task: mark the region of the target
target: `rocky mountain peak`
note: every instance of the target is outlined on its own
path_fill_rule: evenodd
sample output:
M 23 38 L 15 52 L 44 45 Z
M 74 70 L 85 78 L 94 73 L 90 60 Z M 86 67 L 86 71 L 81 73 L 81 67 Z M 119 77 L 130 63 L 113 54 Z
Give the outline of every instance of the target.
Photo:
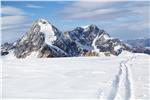
M 84 28 L 89 28 L 91 30 L 98 30 L 99 28 L 94 24 L 92 24 Z

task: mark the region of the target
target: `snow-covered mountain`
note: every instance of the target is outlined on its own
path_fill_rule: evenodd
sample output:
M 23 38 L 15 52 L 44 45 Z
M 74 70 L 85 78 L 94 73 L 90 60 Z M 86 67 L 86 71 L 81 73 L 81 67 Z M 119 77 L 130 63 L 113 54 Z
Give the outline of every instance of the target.
M 113 39 L 115 38 L 110 37 L 110 35 L 103 30 L 99 29 L 96 25 L 91 25 L 84 27 L 78 27 L 70 31 L 65 32 L 65 34 L 59 30 L 53 25 L 51 23 L 44 19 L 38 19 L 38 20 L 34 22 L 29 31 L 25 33 L 22 37 L 13 43 L 4 43 L 1 47 L 1 55 L 9 55 L 11 51 L 11 54 L 18 58 L 25 58 L 30 56 L 42 58 L 43 57 L 60 57 L 79 56 L 100 55 L 101 52 L 105 55 L 119 55 L 122 51 L 123 50 L 131 51 L 131 48 L 118 39 Z
M 103 30 L 99 29 L 97 26 L 92 24 L 93 25 L 91 25 L 84 27 L 78 27 L 71 31 L 68 31 L 67 34 L 69 35 L 67 35 L 71 40 L 75 42 L 80 49 L 87 52 L 89 51 L 93 51 L 97 53 L 102 52 L 109 52 L 111 54 L 116 55 L 120 54 L 123 49 L 126 50 L 130 50 L 130 48 L 119 40 L 120 39 L 115 39 L 110 37 L 110 35 Z
M 34 56 L 41 57 L 61 57 L 70 56 L 68 52 L 72 53 L 73 54 L 71 50 L 73 50 L 74 44 L 64 37 L 63 33 L 60 31 L 54 26 L 46 20 L 42 19 L 38 19 L 40 20 L 35 21 L 32 26 L 30 30 L 21 38 L 19 39 L 15 42 L 10 44 L 8 43 L 3 44 L 1 47 L 1 54 L 4 55 L 8 54 L 11 51 L 13 51 L 15 56 L 18 58 L 24 58 L 33 54 L 31 53 L 34 53 Z M 70 49 L 69 50 L 66 48 L 70 47 Z M 13 44 L 13 48 L 9 48 L 12 46 Z
M 134 47 L 150 47 L 150 38 L 147 38 L 143 39 L 138 39 L 130 40 L 124 41 Z

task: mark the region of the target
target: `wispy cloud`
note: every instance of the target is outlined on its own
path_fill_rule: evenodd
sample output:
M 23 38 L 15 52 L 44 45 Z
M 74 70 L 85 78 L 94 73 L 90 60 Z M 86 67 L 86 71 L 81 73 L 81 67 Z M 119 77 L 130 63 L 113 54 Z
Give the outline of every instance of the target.
M 29 27 L 30 26 L 19 25 L 21 26 L 18 25 L 17 27 L 9 29 L 10 30 L 2 30 L 2 33 L 1 37 L 2 35 L 1 39 L 2 39 L 1 43 L 8 42 L 13 42 L 21 37 L 26 33 L 24 32 L 28 32 L 27 31 Z
M 103 9 L 98 9 L 86 11 L 79 11 L 78 13 L 78 10 L 76 14 L 74 14 L 64 13 L 68 16 L 65 16 L 65 18 L 72 19 L 85 19 L 83 18 L 88 19 L 99 19 L 101 15 L 101 19 L 103 17 L 104 18 L 108 18 L 108 15 L 107 17 L 103 15 L 106 14 L 104 15 L 112 13 L 117 13 L 121 10 L 117 9 L 111 9 L 107 8 L 109 9 L 105 8 Z
M 148 9 L 150 3 L 148 2 L 131 2 L 133 1 L 127 2 L 119 2 L 113 1 L 106 2 L 102 1 L 88 2 L 79 1 L 77 2 L 73 2 L 75 3 L 71 4 L 60 11 L 60 16 L 65 19 L 84 19 L 88 18 L 94 20 L 92 19 L 100 20 L 107 19 L 111 19 L 116 17 L 118 19 L 120 17 L 131 16 L 135 15 L 139 16 L 142 15 L 142 16 L 148 13 L 146 10 Z
M 26 16 L 4 16 L 6 17 L 2 17 L 2 43 L 8 41 L 6 42 L 11 42 L 16 40 L 22 36 L 24 34 L 25 34 L 31 25 L 31 22 L 29 22 L 29 18 Z
M 74 2 L 74 3 L 66 7 L 60 11 L 60 16 L 61 16 L 65 19 L 82 19 L 86 18 L 93 19 L 100 19 L 97 17 L 100 17 L 102 15 L 112 13 L 120 11 L 118 10 L 120 9 L 110 8 L 106 8 L 107 4 L 109 6 L 110 3 L 108 2 L 89 2 L 77 1 L 79 2 Z
M 27 19 L 27 17 L 26 16 L 22 16 L 16 15 L 18 16 L 6 16 L 2 17 L 2 26 L 6 26 L 15 24 L 19 24 L 24 23 Z
M 2 16 L 1 20 L 3 21 L 1 22 L 2 28 L 2 32 L 4 29 L 7 30 L 9 26 L 9 28 L 12 27 L 19 25 L 17 26 L 19 26 L 27 22 L 28 22 L 28 18 L 27 13 L 25 13 L 22 9 L 10 6 L 2 6 L 2 14 L 7 14 L 4 16 Z
M 1 18 L 2 22 L 1 24 L 2 28 L 1 27 L 2 31 L 2 42 L 5 41 L 6 41 L 10 42 L 15 40 L 20 37 L 24 34 L 25 34 L 25 33 L 28 29 L 30 25 L 29 18 L 26 16 L 16 15 L 16 16 L 14 15 L 12 16 L 4 16 Z M 9 37 L 13 37 L 14 38 L 9 38 Z
M 22 10 L 22 9 L 11 6 L 2 6 L 1 13 L 5 15 L 1 17 L 1 24 L 2 38 L 2 42 L 7 41 L 13 41 L 20 37 L 25 31 L 23 30 L 27 30 L 27 29 L 29 26 L 30 21 L 29 23 L 29 21 L 28 14 L 23 11 L 25 10 Z
M 1 9 L 1 13 L 4 14 L 13 15 L 17 15 L 15 14 L 20 15 L 24 14 L 26 13 L 22 10 L 18 8 L 10 6 L 2 6 Z
M 31 8 L 45 8 L 43 6 L 35 5 L 31 4 L 27 4 L 26 7 Z

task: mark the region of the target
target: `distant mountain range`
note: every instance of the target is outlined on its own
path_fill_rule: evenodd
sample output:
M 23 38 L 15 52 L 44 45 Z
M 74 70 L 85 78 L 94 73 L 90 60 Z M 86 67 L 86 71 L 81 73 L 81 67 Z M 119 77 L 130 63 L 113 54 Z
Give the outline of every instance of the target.
M 132 46 L 132 51 L 136 53 L 143 53 L 150 54 L 150 38 L 146 38 L 148 39 L 140 39 L 130 40 L 124 41 L 127 43 Z
M 150 38 L 146 38 L 148 39 L 140 39 L 130 40 L 124 41 L 134 47 L 150 47 Z
M 43 19 L 37 19 L 33 24 L 28 32 L 27 32 L 20 38 L 16 41 L 12 43 L 5 43 L 1 45 L 1 55 L 3 56 L 10 55 L 10 54 L 18 58 L 25 58 L 30 56 L 39 57 L 37 58 L 60 57 L 64 57 L 83 56 L 99 56 L 102 54 L 107 56 L 110 55 L 118 55 L 124 50 L 126 50 L 132 52 L 140 52 L 142 51 L 135 50 L 135 47 L 127 45 L 128 42 L 131 45 L 137 42 L 127 41 L 126 43 L 114 38 L 110 37 L 110 35 L 105 31 L 100 29 L 95 25 L 91 25 L 83 27 L 78 27 L 70 31 L 62 32 L 49 22 L 47 20 Z M 142 53 L 149 53 L 149 51 L 147 52 L 143 52 L 143 50 Z M 146 41 L 146 45 L 149 45 Z

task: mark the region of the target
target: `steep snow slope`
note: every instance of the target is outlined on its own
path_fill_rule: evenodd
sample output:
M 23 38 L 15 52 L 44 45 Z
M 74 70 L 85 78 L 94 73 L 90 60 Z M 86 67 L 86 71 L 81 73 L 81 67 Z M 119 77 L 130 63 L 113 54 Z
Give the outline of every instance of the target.
M 45 43 L 46 43 L 50 45 L 54 44 L 52 42 L 56 40 L 57 38 L 55 35 L 54 31 L 51 24 L 46 20 L 42 19 L 41 18 L 39 22 L 38 20 L 38 24 L 40 27 L 40 32 L 44 33 L 45 37 Z
M 84 57 L 62 58 L 57 58 L 43 59 L 45 58 L 37 59 L 15 59 L 3 58 L 1 64 L 2 62 L 3 69 L 2 74 L 3 72 L 2 80 L 3 78 L 3 98 L 9 99 L 14 98 L 21 100 L 21 98 L 40 99 L 70 99 L 68 100 L 75 99 L 87 99 L 118 100 L 116 99 L 123 100 L 149 100 L 148 91 L 148 81 L 149 56 L 142 54 L 134 54 L 127 52 L 123 52 L 120 56 L 104 57 Z

